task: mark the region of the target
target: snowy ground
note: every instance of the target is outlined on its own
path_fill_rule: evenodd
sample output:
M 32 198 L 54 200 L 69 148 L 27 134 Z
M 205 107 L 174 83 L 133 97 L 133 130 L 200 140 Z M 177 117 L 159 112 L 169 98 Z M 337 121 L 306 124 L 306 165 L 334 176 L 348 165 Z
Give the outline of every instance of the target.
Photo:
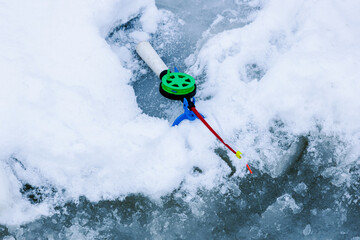
M 360 239 L 360 96 L 360 48 L 358 43 L 360 38 L 360 2 L 353 0 L 297 0 L 283 1 L 240 0 L 206 1 L 134 0 L 45 2 L 0 1 L 0 234 L 0 238 L 11 239 L 212 239 Z M 228 152 L 198 121 L 184 123 L 171 129 L 170 124 L 182 110 L 180 103 L 164 99 L 158 92 L 159 81 L 134 52 L 136 44 L 144 40 L 150 41 L 166 63 L 194 76 L 198 84 L 197 107 L 230 145 L 244 153 L 242 162 Z M 245 166 L 248 162 L 255 174 L 250 175 Z

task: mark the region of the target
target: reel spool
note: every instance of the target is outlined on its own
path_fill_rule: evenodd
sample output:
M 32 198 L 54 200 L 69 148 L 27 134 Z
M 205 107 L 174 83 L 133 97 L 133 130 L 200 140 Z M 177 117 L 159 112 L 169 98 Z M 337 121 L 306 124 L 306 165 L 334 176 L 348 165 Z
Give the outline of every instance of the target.
M 159 89 L 161 94 L 165 97 L 172 100 L 178 100 L 183 101 L 185 97 L 185 99 L 190 99 L 195 96 L 196 92 L 196 88 L 195 79 L 191 76 L 185 73 L 178 72 L 176 68 L 175 67 L 175 72 L 170 72 L 170 70 L 167 70 L 166 74 L 162 74 L 161 81 Z

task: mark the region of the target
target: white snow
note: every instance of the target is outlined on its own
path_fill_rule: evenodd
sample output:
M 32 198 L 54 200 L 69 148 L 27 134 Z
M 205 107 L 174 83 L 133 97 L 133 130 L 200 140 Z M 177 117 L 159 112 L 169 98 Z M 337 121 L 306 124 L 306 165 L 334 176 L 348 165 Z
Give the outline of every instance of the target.
M 105 41 L 106 35 L 116 23 L 125 22 L 131 17 L 143 11 L 141 22 L 144 32 L 133 32 L 133 39 L 144 40 L 156 30 L 159 16 L 153 0 L 73 1 L 11 1 L 1 0 L 0 5 L 0 177 L 8 179 L 8 184 L 2 182 L 1 191 L 8 194 L 7 202 L 12 202 L 6 209 L 0 210 L 0 224 L 18 224 L 49 212 L 46 203 L 35 206 L 22 199 L 19 191 L 21 180 L 53 186 L 60 190 L 65 189 L 64 198 L 74 199 L 83 194 L 92 201 L 116 198 L 131 193 L 143 193 L 155 198 L 172 191 L 185 179 L 194 187 L 201 185 L 211 188 L 227 170 L 226 164 L 212 151 L 218 144 L 215 139 L 199 121 L 183 123 L 171 129 L 169 122 L 142 114 L 136 103 L 136 97 L 130 83 L 131 72 L 121 64 L 129 60 L 129 55 L 118 56 Z M 317 1 L 297 0 L 270 0 L 253 22 L 245 27 L 222 32 L 209 39 L 187 62 L 194 76 L 206 72 L 207 80 L 203 85 L 199 97 L 211 96 L 210 100 L 197 102 L 198 109 L 207 116 L 210 123 L 220 122 L 224 137 L 230 144 L 244 153 L 244 160 L 263 170 L 270 166 L 278 150 L 268 142 L 268 123 L 276 118 L 285 122 L 294 134 L 305 134 L 315 129 L 317 124 L 321 124 L 325 133 L 342 135 L 353 141 L 354 149 L 349 161 L 358 157 L 360 130 L 359 93 L 360 34 L 359 1 L 321 0 Z M 245 67 L 254 63 L 266 73 L 260 81 L 248 78 Z M 11 156 L 18 158 L 27 168 L 11 171 L 4 165 L 11 165 Z M 267 162 L 260 162 L 259 154 L 254 149 L 255 137 L 259 137 L 257 147 L 263 147 L 268 154 Z M 232 158 L 240 176 L 246 172 L 245 163 Z M 191 176 L 192 166 L 199 166 L 205 173 L 198 178 Z M 249 126 L 255 126 L 256 132 L 249 130 Z M 217 120 L 210 116 L 217 115 Z
M 133 192 L 141 192 L 151 195 L 161 195 L 177 187 L 186 172 L 190 171 L 191 166 L 185 150 L 184 138 L 179 138 L 175 129 L 170 129 L 166 121 L 142 115 L 137 106 L 133 89 L 128 85 L 131 74 L 129 70 L 123 68 L 114 53 L 106 42 L 104 33 L 110 30 L 115 21 L 127 21 L 130 15 L 137 13 L 141 9 L 154 12 L 154 1 L 110 1 L 103 3 L 84 1 L 68 1 L 45 3 L 41 1 L 25 2 L 11 2 L 3 1 L 0 8 L 1 24 L 0 64 L 1 74 L 0 105 L 0 160 L 7 163 L 11 155 L 18 158 L 27 169 L 24 174 L 18 171 L 17 175 L 28 175 L 27 180 L 30 184 L 39 183 L 34 179 L 43 178 L 43 184 L 50 184 L 60 190 L 65 189 L 65 196 L 76 198 L 80 195 L 85 195 L 94 202 L 104 198 L 115 198 Z M 11 223 L 20 222 L 28 217 L 11 215 L 0 212 L 0 222 Z M 15 193 L 19 193 L 19 187 L 11 190 Z M 154 30 L 149 22 L 146 29 Z M 20 201 L 12 207 L 19 208 Z M 31 218 L 37 213 L 30 213 Z
M 11 204 L 10 200 L 11 200 L 9 185 L 10 187 L 10 184 L 7 178 L 7 174 L 4 169 L 5 168 L 1 162 L 0 163 L 0 180 L 1 184 L 0 193 L 0 212 L 4 210 L 3 209 L 9 208 Z
M 223 126 L 225 134 L 231 136 L 237 131 L 246 132 L 246 127 L 253 124 L 263 135 L 256 141 L 268 141 L 267 131 L 268 123 L 274 119 L 280 119 L 286 123 L 290 131 L 295 134 L 306 134 L 316 129 L 316 125 L 320 124 L 326 134 L 346 134 L 349 142 L 359 149 L 360 126 L 360 103 L 359 99 L 360 75 L 358 68 L 360 61 L 360 49 L 358 43 L 360 36 L 360 19 L 356 16 L 360 6 L 359 1 L 280 1 L 274 0 L 267 3 L 254 22 L 242 28 L 231 30 L 218 34 L 207 42 L 196 55 L 196 61 L 191 69 L 195 76 L 205 72 L 208 78 L 200 94 L 205 97 L 212 96 L 211 100 L 200 106 L 203 111 L 223 116 Z M 252 150 L 255 136 L 251 134 L 242 134 L 236 144 L 242 147 L 248 158 L 259 159 L 258 154 Z M 260 66 L 266 73 L 260 81 L 248 77 L 246 67 L 253 64 Z M 271 153 L 276 151 L 268 142 L 266 147 Z M 267 161 L 275 161 L 273 156 L 267 158 Z

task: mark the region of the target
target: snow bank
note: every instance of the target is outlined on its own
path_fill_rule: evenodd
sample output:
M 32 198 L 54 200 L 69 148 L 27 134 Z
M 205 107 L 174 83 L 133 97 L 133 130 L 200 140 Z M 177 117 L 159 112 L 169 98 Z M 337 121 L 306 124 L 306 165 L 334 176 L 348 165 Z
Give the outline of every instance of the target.
M 270 152 L 276 151 L 269 139 L 269 122 L 279 119 L 286 124 L 287 130 L 296 135 L 306 135 L 320 125 L 324 134 L 346 134 L 348 141 L 359 147 L 360 125 L 360 100 L 358 91 L 360 87 L 360 72 L 358 68 L 360 57 L 360 49 L 358 42 L 360 35 L 360 21 L 357 15 L 360 5 L 358 1 L 282 1 L 274 0 L 266 3 L 254 22 L 242 28 L 225 31 L 212 38 L 194 55 L 188 59 L 192 72 L 196 75 L 207 74 L 207 80 L 203 85 L 201 95 L 204 98 L 212 98 L 203 105 L 198 104 L 205 112 L 220 115 L 225 123 L 222 127 L 228 136 L 239 134 L 238 146 L 242 146 L 248 158 L 259 159 L 259 154 L 252 150 L 256 145 L 263 149 L 268 148 Z M 269 164 L 278 158 L 270 153 L 265 161 Z M 264 142 L 266 146 L 260 146 L 259 142 Z M 253 125 L 257 129 L 255 133 Z M 195 63 L 190 61 L 196 59 Z
M 185 149 L 185 139 L 178 134 L 175 129 L 170 130 L 167 121 L 143 115 L 137 106 L 133 89 L 128 84 L 132 73 L 123 67 L 105 40 L 105 36 L 117 21 L 124 22 L 141 11 L 148 17 L 143 21 L 144 29 L 150 33 L 156 30 L 156 9 L 153 1 L 77 1 L 45 2 L 2 1 L 0 9 L 0 67 L 1 77 L 0 100 L 0 161 L 14 166 L 12 157 L 17 158 L 24 165 L 0 175 L 5 178 L 11 175 L 16 187 L 11 189 L 11 194 L 19 197 L 6 200 L 13 202 L 13 209 L 23 209 L 12 215 L 0 211 L 0 223 L 18 223 L 39 214 L 39 210 L 25 211 L 22 207 L 31 208 L 21 197 L 19 191 L 22 182 L 38 186 L 49 185 L 59 190 L 65 189 L 65 197 L 76 198 L 80 195 L 84 195 L 94 202 L 104 198 L 114 198 L 135 192 L 158 196 L 170 191 L 179 185 L 185 173 L 190 172 L 192 165 Z M 4 190 L 9 187 L 3 184 Z

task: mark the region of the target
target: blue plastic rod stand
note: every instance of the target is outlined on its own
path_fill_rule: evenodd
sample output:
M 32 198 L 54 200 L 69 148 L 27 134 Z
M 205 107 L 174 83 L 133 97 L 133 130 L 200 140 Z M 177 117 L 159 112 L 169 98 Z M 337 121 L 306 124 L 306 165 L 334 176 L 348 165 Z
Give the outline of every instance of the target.
M 182 121 L 186 119 L 192 121 L 198 118 L 197 117 L 189 108 L 188 109 L 189 104 L 186 98 L 184 98 L 183 103 L 184 113 L 182 114 L 177 118 L 176 119 L 172 125 L 173 126 L 179 125 Z M 192 102 L 195 106 L 195 99 L 193 96 L 192 101 Z M 202 114 L 201 115 L 204 117 Z

